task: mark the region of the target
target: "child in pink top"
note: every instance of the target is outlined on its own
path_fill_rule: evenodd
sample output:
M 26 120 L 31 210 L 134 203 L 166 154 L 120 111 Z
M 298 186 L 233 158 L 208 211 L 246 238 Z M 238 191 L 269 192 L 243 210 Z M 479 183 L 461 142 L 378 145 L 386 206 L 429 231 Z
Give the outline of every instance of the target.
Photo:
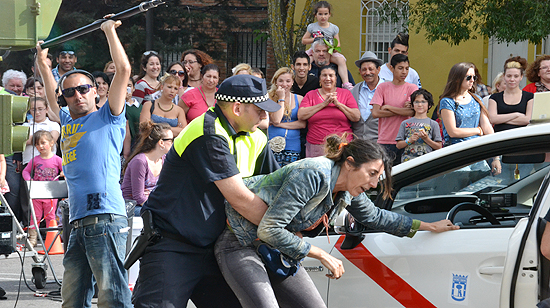
M 53 181 L 58 179 L 62 174 L 62 159 L 51 151 L 54 144 L 54 139 L 50 132 L 46 131 L 37 131 L 34 135 L 34 145 L 40 153 L 31 160 L 22 173 L 23 178 L 27 181 L 31 180 L 42 181 Z M 47 226 L 49 227 L 50 221 L 55 219 L 55 215 L 57 203 L 57 199 L 32 199 L 33 205 L 36 217 L 35 220 L 37 226 L 43 215 Z M 34 224 L 31 224 L 29 231 L 29 240 L 34 247 L 36 245 L 37 233 Z

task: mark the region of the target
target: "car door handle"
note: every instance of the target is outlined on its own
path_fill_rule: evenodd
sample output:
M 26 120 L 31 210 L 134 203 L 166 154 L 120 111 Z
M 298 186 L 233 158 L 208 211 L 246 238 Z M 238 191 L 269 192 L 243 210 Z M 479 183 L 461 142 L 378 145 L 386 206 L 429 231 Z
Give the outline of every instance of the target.
M 488 275 L 501 274 L 503 273 L 504 267 L 502 266 L 484 266 L 486 267 L 482 267 L 479 269 L 479 273 L 482 274 Z

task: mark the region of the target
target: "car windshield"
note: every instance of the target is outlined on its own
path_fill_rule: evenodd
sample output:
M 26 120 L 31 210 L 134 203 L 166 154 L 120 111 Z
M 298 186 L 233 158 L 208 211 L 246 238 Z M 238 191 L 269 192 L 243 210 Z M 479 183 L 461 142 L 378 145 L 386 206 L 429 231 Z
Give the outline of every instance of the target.
M 394 207 L 415 199 L 426 197 L 458 195 L 477 195 L 496 191 L 507 187 L 526 178 L 549 165 L 549 162 L 537 163 L 506 163 L 506 159 L 503 159 L 502 166 L 502 172 L 495 176 L 490 168 L 492 160 L 483 160 L 457 170 L 449 171 L 434 178 L 401 188 L 394 199 Z

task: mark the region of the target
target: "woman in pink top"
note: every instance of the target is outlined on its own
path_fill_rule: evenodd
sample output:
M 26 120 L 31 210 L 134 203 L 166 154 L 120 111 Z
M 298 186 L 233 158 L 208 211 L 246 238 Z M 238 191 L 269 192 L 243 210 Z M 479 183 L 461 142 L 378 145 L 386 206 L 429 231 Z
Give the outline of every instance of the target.
M 214 106 L 216 101 L 214 97 L 217 90 L 217 86 L 219 81 L 219 67 L 214 64 L 208 64 L 202 68 L 201 72 L 202 80 L 202 85 L 185 92 L 181 98 L 178 105 L 185 111 L 187 119 L 187 123 L 189 123 L 194 119 L 205 113 L 209 107 Z
M 308 132 L 306 138 L 306 157 L 314 157 L 324 155 L 324 149 L 323 144 L 326 137 L 331 134 L 338 134 L 349 133 L 348 141 L 352 139 L 352 135 L 351 122 L 357 122 L 360 118 L 360 112 L 358 108 L 357 103 L 349 90 L 336 87 L 336 71 L 334 67 L 328 66 L 321 68 L 319 77 L 321 88 L 308 92 L 301 102 L 298 112 L 298 119 L 308 123 Z

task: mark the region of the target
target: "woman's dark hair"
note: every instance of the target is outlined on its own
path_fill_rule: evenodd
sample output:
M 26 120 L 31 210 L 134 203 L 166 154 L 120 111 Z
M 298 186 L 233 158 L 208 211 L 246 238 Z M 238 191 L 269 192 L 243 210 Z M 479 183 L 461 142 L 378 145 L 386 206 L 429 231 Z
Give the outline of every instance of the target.
M 92 74 L 97 81 L 97 78 L 102 78 L 110 87 L 111 81 L 111 80 L 107 74 L 103 72 L 99 71 L 94 71 Z
M 51 142 L 55 142 L 53 137 L 50 131 L 40 130 L 33 133 L 33 145 L 37 146 L 38 141 L 39 142 L 41 138 L 45 138 L 47 140 Z
M 215 64 L 211 63 L 206 65 L 201 68 L 201 77 L 204 76 L 204 75 L 207 71 L 212 70 L 218 72 L 218 76 L 220 74 L 220 70 L 218 66 Z
M 468 62 L 462 62 L 460 63 L 454 64 L 449 73 L 447 83 L 443 92 L 440 96 L 440 100 L 444 98 L 450 98 L 454 100 L 460 93 L 461 86 L 464 80 L 469 69 L 471 68 L 475 70 L 475 64 Z M 472 97 L 477 101 L 480 106 L 481 111 L 488 117 L 488 112 L 486 108 L 479 97 L 475 93 L 475 82 L 471 89 L 468 89 L 468 91 Z
M 396 65 L 402 62 L 405 62 L 410 63 L 409 60 L 408 56 L 403 54 L 397 54 L 393 56 L 390 61 L 390 64 L 394 69 Z
M 318 9 L 321 8 L 328 8 L 330 14 L 332 14 L 332 8 L 331 4 L 326 1 L 319 1 L 314 5 L 313 10 L 314 16 L 318 13 Z
M 425 89 L 423 88 L 422 88 L 415 91 L 410 95 L 411 109 L 415 110 L 414 109 L 414 105 L 413 103 L 418 96 L 421 95 L 427 100 L 428 104 L 428 110 L 432 108 L 433 106 L 433 97 L 431 93 Z
M 336 68 L 334 68 L 336 67 L 331 65 L 327 65 L 322 67 L 319 69 L 319 76 L 321 75 L 322 71 L 327 70 L 325 69 L 329 69 L 335 72 L 335 73 L 338 77 L 338 73 Z
M 180 61 L 183 62 L 186 55 L 191 54 L 193 54 L 196 58 L 196 59 L 201 66 L 201 68 L 205 66 L 214 62 L 212 58 L 207 54 L 205 52 L 198 50 L 192 49 L 184 52 L 183 53 Z
M 355 168 L 359 168 L 362 164 L 379 160 L 383 161 L 385 177 L 382 184 L 383 199 L 391 198 L 392 183 L 391 178 L 392 161 L 382 146 L 369 140 L 359 139 L 355 139 L 349 142 L 347 140 L 348 133 L 346 133 L 341 136 L 334 134 L 327 136 L 325 143 L 325 149 L 326 157 L 334 161 L 338 165 L 342 166 L 346 161 Z M 353 158 L 353 162 L 346 158 L 351 157 Z
M 188 75 L 184 65 L 179 61 L 174 61 L 169 64 L 166 71 L 168 74 L 172 69 L 172 67 L 176 65 L 180 65 L 183 68 L 184 76 L 182 83 L 182 86 L 187 87 L 188 85 Z
M 35 84 L 35 82 L 39 82 L 43 87 L 44 85 L 43 80 L 39 77 L 29 77 L 25 83 L 24 92 L 26 92 L 28 88 L 34 88 Z
M 123 167 L 122 174 L 124 175 L 126 169 L 129 162 L 137 155 L 141 153 L 147 153 L 152 151 L 155 147 L 159 140 L 163 139 L 167 135 L 164 133 L 172 128 L 166 123 L 155 123 L 150 120 L 142 122 L 139 126 L 140 129 L 139 138 L 134 150 L 130 156 L 126 161 Z
M 504 68 L 503 72 L 505 76 L 506 74 L 506 70 L 512 68 L 520 69 L 521 75 L 523 75 L 527 67 L 527 61 L 526 59 L 519 56 L 515 56 L 517 57 L 512 57 L 506 60 L 504 64 Z
M 549 61 L 550 59 L 550 55 L 545 55 L 538 57 L 534 62 L 529 65 L 527 69 L 525 74 L 527 78 L 530 82 L 539 82 L 540 80 L 539 74 L 541 62 L 544 61 Z
M 138 80 L 142 79 L 146 74 L 145 69 L 148 62 L 151 57 L 156 57 L 158 58 L 160 63 L 162 64 L 162 58 L 157 52 L 153 51 L 147 51 L 143 53 L 143 54 L 140 61 L 140 72 L 137 79 Z

